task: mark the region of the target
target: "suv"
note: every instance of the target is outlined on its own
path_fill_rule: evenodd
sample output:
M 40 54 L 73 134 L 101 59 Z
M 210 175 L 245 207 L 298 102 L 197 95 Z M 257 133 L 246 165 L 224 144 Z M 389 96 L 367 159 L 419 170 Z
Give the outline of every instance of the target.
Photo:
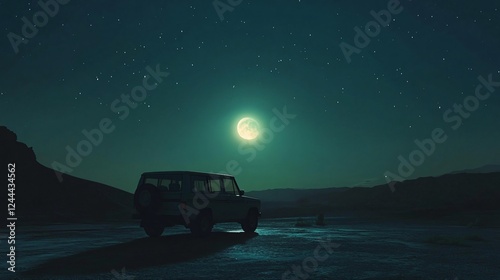
M 248 233 L 255 232 L 260 214 L 260 200 L 244 196 L 244 191 L 240 190 L 233 176 L 224 174 L 206 173 L 186 171 L 168 171 L 166 172 L 151 172 L 143 173 L 140 179 L 134 195 L 134 204 L 141 220 L 140 225 L 150 237 L 156 237 L 161 235 L 167 226 L 182 225 L 190 229 L 193 234 L 201 236 L 210 234 L 213 224 L 227 222 L 237 222 L 241 224 L 243 230 Z

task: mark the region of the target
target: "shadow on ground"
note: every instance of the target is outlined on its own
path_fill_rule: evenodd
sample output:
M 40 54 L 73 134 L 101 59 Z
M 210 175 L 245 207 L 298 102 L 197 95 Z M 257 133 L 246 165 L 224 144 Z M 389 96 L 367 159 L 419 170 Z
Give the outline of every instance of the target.
M 156 266 L 167 264 L 192 260 L 201 257 L 209 255 L 235 245 L 244 243 L 259 234 L 215 232 L 209 236 L 204 238 L 195 237 L 189 234 L 183 234 L 164 236 L 157 238 L 143 238 L 124 243 L 108 246 L 87 251 L 66 257 L 59 258 L 51 260 L 25 272 L 25 275 L 31 276 L 36 275 L 48 275 L 89 274 L 103 272 L 108 272 L 122 268 L 133 269 Z

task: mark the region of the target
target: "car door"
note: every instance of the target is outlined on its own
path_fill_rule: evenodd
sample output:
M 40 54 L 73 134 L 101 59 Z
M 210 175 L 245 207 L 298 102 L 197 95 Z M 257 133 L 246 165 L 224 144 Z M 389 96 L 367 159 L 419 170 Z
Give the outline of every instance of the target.
M 211 209 L 213 221 L 217 223 L 217 222 L 221 222 L 224 216 L 225 206 L 224 198 L 219 195 L 221 191 L 220 182 L 218 184 L 217 181 L 221 179 L 219 178 L 207 175 L 195 175 L 191 177 L 193 188 L 193 206 L 196 210 L 201 211 L 205 209 Z
M 245 205 L 243 200 L 239 194 L 239 190 L 235 181 L 233 177 L 225 177 L 223 180 L 223 193 L 225 197 L 228 209 L 227 210 L 228 215 L 231 221 L 239 221 L 243 219 L 246 215 Z
M 205 194 L 209 201 L 209 206 L 212 210 L 212 215 L 214 222 L 222 222 L 227 219 L 225 211 L 226 205 L 225 197 L 221 196 L 222 190 L 222 179 L 218 176 L 208 176 L 207 181 L 208 192 Z

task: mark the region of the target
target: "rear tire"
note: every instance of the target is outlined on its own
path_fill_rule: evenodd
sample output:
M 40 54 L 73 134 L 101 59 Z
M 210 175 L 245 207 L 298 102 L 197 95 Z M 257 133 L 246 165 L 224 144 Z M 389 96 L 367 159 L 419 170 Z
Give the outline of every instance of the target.
M 190 230 L 193 235 L 200 236 L 206 236 L 210 234 L 212 230 L 213 226 L 212 216 L 210 212 L 206 211 L 202 211 L 204 212 L 199 213 L 195 220 L 192 222 L 190 226 Z
M 258 213 L 256 210 L 252 209 L 248 212 L 246 219 L 241 223 L 242 229 L 243 229 L 245 233 L 254 233 L 258 225 Z

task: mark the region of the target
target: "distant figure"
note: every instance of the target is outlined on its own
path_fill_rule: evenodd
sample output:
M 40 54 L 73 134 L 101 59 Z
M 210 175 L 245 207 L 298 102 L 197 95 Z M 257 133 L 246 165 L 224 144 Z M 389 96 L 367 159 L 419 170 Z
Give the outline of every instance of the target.
M 323 226 L 325 225 L 324 219 L 324 215 L 325 214 L 321 213 L 317 216 L 316 225 Z

